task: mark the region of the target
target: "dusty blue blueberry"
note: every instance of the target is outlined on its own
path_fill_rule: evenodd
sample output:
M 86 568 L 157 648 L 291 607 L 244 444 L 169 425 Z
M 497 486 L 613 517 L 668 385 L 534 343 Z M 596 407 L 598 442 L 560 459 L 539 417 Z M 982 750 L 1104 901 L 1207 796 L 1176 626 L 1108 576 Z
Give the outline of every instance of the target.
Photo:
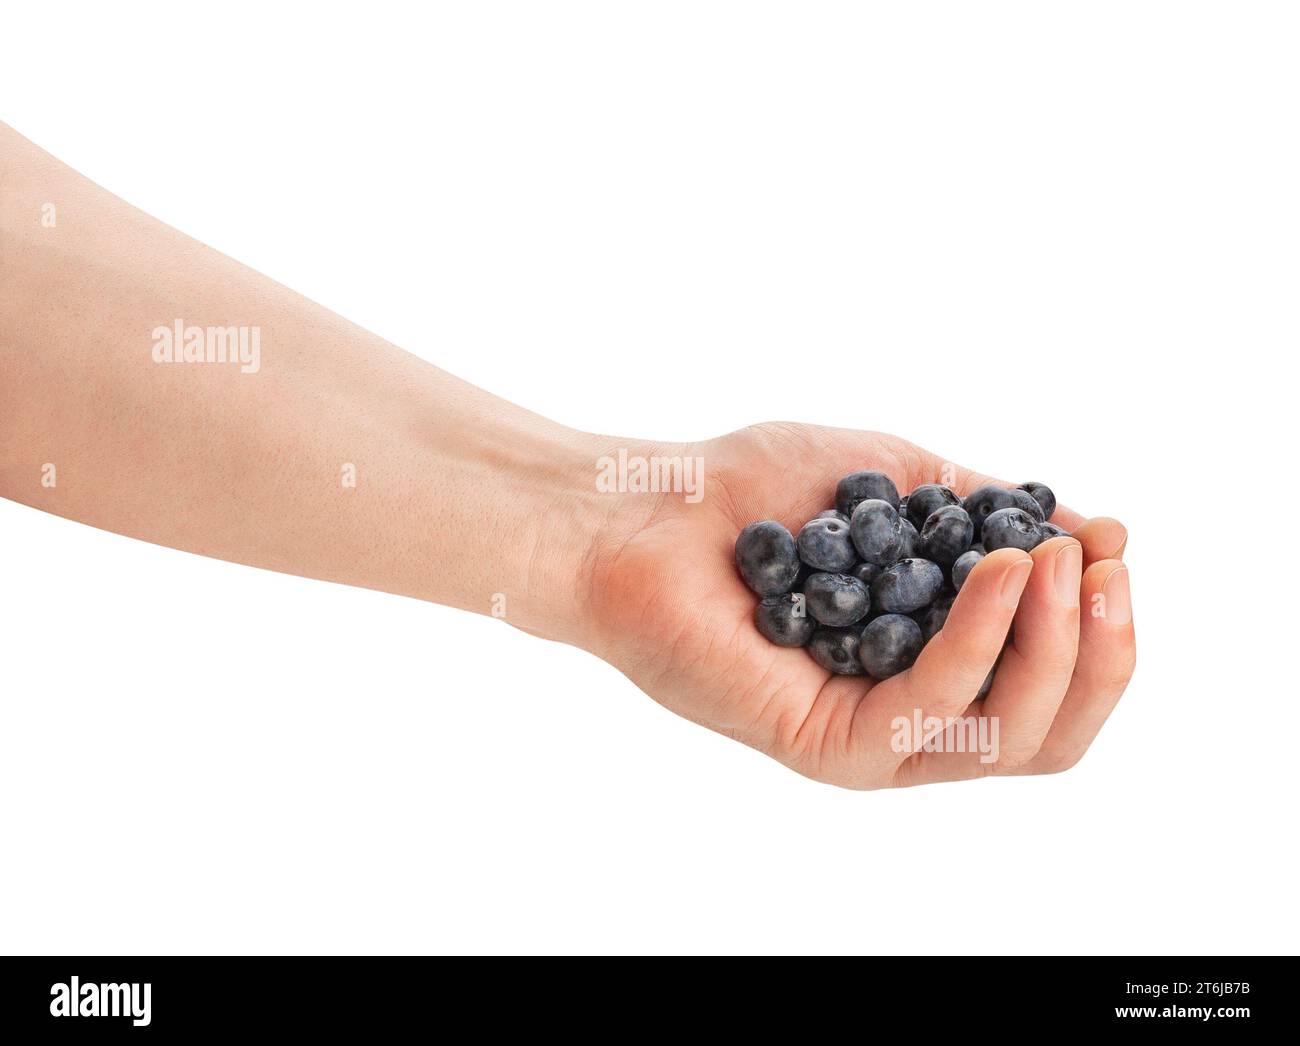
M 857 561 L 857 555 L 850 537 L 849 525 L 837 518 L 817 518 L 808 522 L 801 530 L 797 539 L 797 553 L 803 562 L 821 571 L 838 572 L 849 570 Z
M 946 506 L 961 506 L 961 500 L 950 488 L 941 484 L 924 484 L 914 489 L 909 495 L 907 516 L 918 530 L 923 530 L 925 524 L 930 515 L 937 510 Z
M 846 524 L 849 522 L 849 517 L 835 509 L 828 509 L 819 513 L 815 518 L 820 519 L 831 518 L 840 520 Z
M 854 511 L 850 523 L 851 538 L 862 560 L 882 567 L 892 564 L 900 558 L 903 546 L 901 518 L 890 503 L 878 499 L 869 499 L 860 503 Z
M 780 523 L 768 520 L 752 523 L 743 529 L 736 542 L 735 553 L 736 564 L 745 583 L 761 597 L 784 594 L 792 589 L 800 571 L 800 563 L 794 538 Z
M 766 597 L 759 602 L 755 609 L 754 618 L 758 631 L 771 642 L 780 646 L 794 647 L 805 645 L 811 637 L 816 627 L 815 621 L 807 614 L 805 596 L 795 593 Z
M 1018 488 L 1009 491 L 1015 502 L 1014 507 L 1020 508 L 1040 523 L 1044 522 L 1045 518 L 1041 504 L 1026 490 Z
M 860 630 L 856 628 L 833 628 L 824 626 L 816 629 L 808 645 L 808 650 L 813 659 L 823 668 L 830 672 L 842 675 L 862 675 L 864 670 L 859 658 Z
M 1029 514 L 1018 508 L 1003 508 L 992 513 L 985 521 L 982 533 L 982 543 L 989 552 L 1002 548 L 1011 547 L 1028 551 L 1033 549 L 1041 540 L 1041 531 L 1039 523 Z
M 920 550 L 922 557 L 948 567 L 960 556 L 968 550 L 974 538 L 974 525 L 966 510 L 956 505 L 946 505 L 932 512 L 926 520 L 921 535 Z
M 908 518 L 900 514 L 900 523 L 902 542 L 899 558 L 909 558 L 920 554 L 921 541 L 919 533 Z
M 979 552 L 981 556 L 986 555 L 986 548 L 978 541 L 972 545 L 969 551 L 974 551 Z
M 952 584 L 956 590 L 960 590 L 970 572 L 983 557 L 983 552 L 971 549 L 961 555 L 953 564 L 951 572 Z
M 1023 489 L 1032 495 L 1041 507 L 1045 520 L 1050 520 L 1056 510 L 1057 502 L 1053 491 L 1045 484 L 1034 481 L 1028 481 L 1019 485 L 1019 489 Z
M 1069 532 L 1058 525 L 1049 522 L 1045 522 L 1039 525 L 1043 536 L 1042 540 L 1046 541 L 1052 538 L 1063 536 L 1068 536 Z
M 850 517 L 859 504 L 867 500 L 882 500 L 888 502 L 896 510 L 899 503 L 899 496 L 896 485 L 885 473 L 877 471 L 859 471 L 846 476 L 838 482 L 836 493 L 836 509 Z
M 867 673 L 877 680 L 884 680 L 908 668 L 914 663 L 924 644 L 921 628 L 913 619 L 902 614 L 886 614 L 871 621 L 864 630 L 860 641 L 858 653 L 861 664 Z
M 994 511 L 1015 506 L 1015 500 L 1008 490 L 992 485 L 987 485 L 977 489 L 965 498 L 963 504 L 975 527 L 977 536 L 982 533 L 983 524 Z
M 869 587 L 856 577 L 835 573 L 818 573 L 809 578 L 804 587 L 803 593 L 806 598 L 808 614 L 821 624 L 836 627 L 846 627 L 856 623 L 866 616 L 870 607 Z
M 924 642 L 928 643 L 944 626 L 955 598 L 951 595 L 940 595 L 930 606 L 913 613 L 913 619 L 916 620 L 921 629 Z
M 943 570 L 937 564 L 925 559 L 911 558 L 899 561 L 883 571 L 871 587 L 871 595 L 874 605 L 888 614 L 908 613 L 931 604 L 944 588 Z

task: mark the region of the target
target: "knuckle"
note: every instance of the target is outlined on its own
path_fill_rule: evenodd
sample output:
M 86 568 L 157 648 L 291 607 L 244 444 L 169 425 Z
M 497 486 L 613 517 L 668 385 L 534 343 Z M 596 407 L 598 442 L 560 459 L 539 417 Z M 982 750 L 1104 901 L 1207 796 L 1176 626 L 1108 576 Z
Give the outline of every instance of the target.
M 1073 673 L 1077 659 L 1077 648 L 1066 648 L 1053 644 L 1041 650 L 1037 650 L 1031 655 L 1030 660 L 1035 672 L 1042 677 L 1054 679 L 1064 676 L 1068 677 Z
M 1069 749 L 1057 747 L 1042 749 L 1035 758 L 1033 768 L 1036 773 L 1044 775 L 1064 773 L 1078 764 L 1087 749 Z
M 933 651 L 932 657 L 939 656 L 949 665 L 964 666 L 983 663 L 986 659 L 988 644 L 980 637 L 964 629 L 945 627 L 935 634 L 926 648 L 926 652 Z
M 1025 768 L 1038 757 L 1039 753 L 1036 748 L 1025 746 L 1020 747 L 1004 748 L 997 758 L 994 768 L 998 771 L 1019 771 Z

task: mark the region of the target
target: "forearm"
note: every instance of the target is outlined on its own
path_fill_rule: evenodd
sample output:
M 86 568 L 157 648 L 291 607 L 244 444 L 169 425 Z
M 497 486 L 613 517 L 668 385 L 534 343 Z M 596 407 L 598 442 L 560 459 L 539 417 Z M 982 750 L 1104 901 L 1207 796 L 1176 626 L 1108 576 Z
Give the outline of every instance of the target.
M 577 639 L 582 563 L 609 506 L 596 495 L 593 476 L 599 441 L 533 415 L 454 378 L 125 204 L 0 126 L 0 495 L 96 526 L 217 558 L 423 598 L 485 613 L 501 607 L 513 624 L 559 638 Z M 246 328 L 245 357 L 226 362 L 162 362 L 157 328 L 170 328 Z M 58 207 L 55 225 L 41 222 L 46 202 Z

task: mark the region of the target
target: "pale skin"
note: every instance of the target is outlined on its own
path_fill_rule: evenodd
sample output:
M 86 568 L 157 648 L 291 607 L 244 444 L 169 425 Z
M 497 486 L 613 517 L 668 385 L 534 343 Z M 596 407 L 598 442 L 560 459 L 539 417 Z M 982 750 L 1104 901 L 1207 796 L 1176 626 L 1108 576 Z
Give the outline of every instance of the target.
M 882 683 L 829 675 L 800 651 L 774 647 L 758 635 L 751 618 L 755 598 L 736 576 L 731 551 L 740 528 L 755 519 L 774 518 L 793 530 L 831 504 L 836 479 L 859 468 L 883 469 L 902 490 L 947 479 L 961 495 L 989 480 L 901 439 L 877 433 L 770 422 L 690 446 L 602 436 L 563 427 L 469 385 L 129 206 L 0 124 L 0 495 L 92 526 L 209 556 L 309 577 L 403 594 L 485 614 L 504 603 L 507 622 L 533 634 L 582 647 L 612 663 L 653 698 L 684 717 L 744 742 L 808 777 L 856 789 L 1066 770 L 1087 750 L 1127 685 L 1136 658 L 1123 525 L 1060 508 L 1053 520 L 1073 532 L 1026 553 L 1008 549 L 989 554 L 970 575 L 944 628 L 911 669 Z M 228 364 L 154 363 L 150 332 L 179 318 L 196 325 L 257 325 L 261 331 L 261 368 L 254 374 Z M 694 504 L 680 494 L 604 493 L 596 487 L 597 461 L 622 449 L 633 455 L 697 456 L 705 461 L 703 498 Z M 927 716 L 998 716 L 1001 748 L 996 763 L 981 762 L 978 753 L 893 751 L 891 721 L 919 709 Z M 1014 620 L 1013 636 L 986 699 L 973 701 Z

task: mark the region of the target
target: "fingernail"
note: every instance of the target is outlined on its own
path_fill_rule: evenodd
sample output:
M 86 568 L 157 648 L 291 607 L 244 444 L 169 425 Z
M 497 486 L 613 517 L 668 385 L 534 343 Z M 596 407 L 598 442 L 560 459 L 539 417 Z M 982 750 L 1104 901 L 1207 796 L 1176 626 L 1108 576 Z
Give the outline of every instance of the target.
M 1062 605 L 1068 607 L 1077 606 L 1079 601 L 1082 565 L 1081 547 L 1077 544 L 1072 543 L 1059 550 L 1055 558 L 1054 567 L 1054 577 L 1056 596 Z
M 1132 618 L 1131 601 L 1127 568 L 1121 568 L 1114 571 L 1107 579 L 1103 587 L 1105 619 L 1111 624 L 1121 626 L 1129 624 Z
M 1002 583 L 1000 593 L 1001 602 L 1008 609 L 1015 609 L 1018 605 L 1019 599 L 1027 581 L 1033 562 L 1026 557 L 1007 570 Z
M 1115 551 L 1107 558 L 1120 559 L 1126 549 L 1128 535 L 1125 532 L 1125 536 Z

